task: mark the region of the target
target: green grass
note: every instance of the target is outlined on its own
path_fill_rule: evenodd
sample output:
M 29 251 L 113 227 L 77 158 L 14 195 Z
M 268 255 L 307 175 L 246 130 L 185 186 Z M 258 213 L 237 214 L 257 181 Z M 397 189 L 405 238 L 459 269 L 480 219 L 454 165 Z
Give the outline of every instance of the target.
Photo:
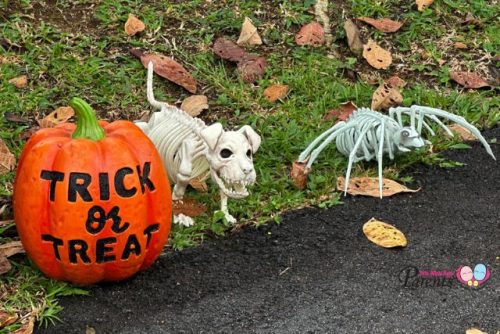
M 63 12 L 44 13 L 35 5 L 40 2 L 1 0 L 0 7 L 0 54 L 15 60 L 0 67 L 0 136 L 17 156 L 25 143 L 18 137 L 27 126 L 7 121 L 3 116 L 6 111 L 16 113 L 33 121 L 44 116 L 57 107 L 67 105 L 71 97 L 78 96 L 90 102 L 102 118 L 134 120 L 150 108 L 145 97 L 145 69 L 128 51 L 132 46 L 176 57 L 197 78 L 201 92 L 209 97 L 210 110 L 201 116 L 208 122 L 219 121 L 230 129 L 249 123 L 262 135 L 263 143 L 255 158 L 258 181 L 247 199 L 229 202 L 229 210 L 243 224 L 262 224 L 271 220 L 278 222 L 281 211 L 309 205 L 324 207 L 339 204 L 342 198 L 334 190 L 337 176 L 345 174 L 346 159 L 337 153 L 333 144 L 320 155 L 304 191 L 296 190 L 288 176 L 291 163 L 313 138 L 333 124 L 322 119 L 325 112 L 347 101 L 353 101 L 359 106 L 369 106 L 376 87 L 360 80 L 353 82 L 340 75 L 346 68 L 363 74 L 379 73 L 384 78 L 396 73 L 410 83 L 403 89 L 404 105 L 418 104 L 438 107 L 463 116 L 477 127 L 492 126 L 500 121 L 499 101 L 495 89 L 471 90 L 463 89 L 450 80 L 449 73 L 458 64 L 463 69 L 475 70 L 486 55 L 493 58 L 500 48 L 499 25 L 499 8 L 484 0 L 438 0 L 421 14 L 412 1 L 383 0 L 332 1 L 332 31 L 341 57 L 331 57 L 329 47 L 315 49 L 295 46 L 294 35 L 301 26 L 314 18 L 311 8 L 315 1 L 200 1 L 69 0 L 50 1 Z M 17 292 L 0 301 L 8 309 L 31 312 L 32 305 L 46 305 L 37 313 L 41 324 L 54 320 L 59 307 L 55 298 L 57 294 L 82 293 L 70 286 L 45 279 L 25 261 L 20 261 L 11 273 L 0 277 L 2 285 L 18 287 Z M 215 38 L 221 36 L 237 39 L 241 22 L 246 15 L 252 18 L 266 44 L 250 50 L 266 56 L 269 64 L 266 76 L 255 85 L 246 84 L 238 78 L 234 66 L 214 57 L 210 49 Z M 396 34 L 383 34 L 364 24 L 359 24 L 363 39 L 373 38 L 397 54 L 394 65 L 387 71 L 377 71 L 349 52 L 344 38 L 342 9 L 349 18 L 364 16 L 377 18 L 388 17 L 406 22 Z M 219 213 L 213 214 L 219 207 L 217 189 L 212 184 L 207 194 L 191 191 L 187 194 L 208 205 L 207 213 L 197 218 L 194 227 L 173 227 L 169 245 L 175 249 L 194 246 L 207 238 L 221 236 L 232 227 L 225 223 Z M 384 175 L 407 183 L 413 180 L 400 172 L 419 161 L 451 167 L 457 164 L 422 151 L 398 157 L 394 162 L 384 161 Z M 157 77 L 155 82 L 157 98 L 173 103 L 188 96 L 187 92 Z M 280 103 L 270 104 L 262 96 L 263 90 L 274 82 L 290 85 L 288 96 Z M 146 23 L 147 31 L 138 36 L 128 38 L 122 30 L 129 13 L 133 13 Z M 431 139 L 436 153 L 447 148 L 465 148 L 456 141 L 439 135 Z M 9 195 L 12 191 L 13 173 L 0 176 L 0 195 Z M 359 163 L 352 169 L 355 175 L 377 175 L 373 163 Z M 17 89 L 7 81 L 22 74 L 29 75 L 28 88 Z M 481 27 L 460 24 L 469 11 L 483 23 Z M 467 42 L 469 50 L 457 50 L 452 47 L 455 41 Z M 90 5 L 94 5 L 93 15 L 84 15 Z

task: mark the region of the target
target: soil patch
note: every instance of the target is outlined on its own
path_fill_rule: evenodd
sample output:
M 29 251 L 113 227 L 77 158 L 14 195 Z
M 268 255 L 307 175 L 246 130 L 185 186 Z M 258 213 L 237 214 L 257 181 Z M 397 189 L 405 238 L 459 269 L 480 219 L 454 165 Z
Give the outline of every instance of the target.
M 258 228 L 247 228 L 231 236 L 207 242 L 197 248 L 163 254 L 152 268 L 125 282 L 92 287 L 90 297 L 68 297 L 60 299 L 64 309 L 60 316 L 63 322 L 39 333 L 83 333 L 88 326 L 94 328 L 97 333 L 394 333 L 462 333 L 473 326 L 494 334 L 500 327 L 499 310 L 500 268 L 499 226 L 500 208 L 500 170 L 498 162 L 492 160 L 478 143 L 473 143 L 471 151 L 456 150 L 444 153 L 445 157 L 465 163 L 461 168 L 445 169 L 420 165 L 410 172 L 422 190 L 418 193 L 401 195 L 383 199 L 347 197 L 344 204 L 327 210 L 305 209 L 285 214 L 283 224 L 271 224 Z M 413 278 L 405 284 L 405 269 L 414 267 L 421 270 L 452 271 L 466 265 L 473 267 L 478 263 L 486 263 L 492 271 L 490 280 L 479 290 L 460 285 L 456 279 L 448 286 L 440 286 L 435 283 L 419 283 Z M 369 242 L 363 235 L 362 225 L 372 217 L 394 224 L 406 234 L 409 244 L 405 249 L 383 249 Z M 500 127 L 487 132 L 487 137 L 500 139 Z M 493 152 L 500 158 L 500 145 L 492 144 Z

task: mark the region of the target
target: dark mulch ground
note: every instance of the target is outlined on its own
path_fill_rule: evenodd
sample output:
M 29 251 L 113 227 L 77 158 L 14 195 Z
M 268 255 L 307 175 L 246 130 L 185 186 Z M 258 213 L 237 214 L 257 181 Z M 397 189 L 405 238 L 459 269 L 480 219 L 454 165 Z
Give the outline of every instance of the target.
M 411 173 L 423 190 L 415 194 L 397 196 L 381 200 L 372 198 L 347 198 L 344 205 L 325 210 L 307 209 L 286 214 L 281 225 L 270 224 L 258 229 L 249 228 L 227 238 L 207 242 L 198 248 L 166 254 L 150 269 L 125 282 L 92 288 L 90 297 L 68 297 L 61 300 L 64 310 L 60 316 L 64 322 L 41 333 L 84 333 L 87 326 L 95 328 L 97 333 L 377 333 L 464 333 L 466 329 L 475 326 L 494 334 L 500 327 L 500 164 L 492 160 L 477 143 L 471 151 L 458 150 L 446 153 L 447 157 L 466 163 L 464 167 L 449 169 L 419 166 Z M 474 266 L 478 262 L 487 263 L 492 271 L 491 278 L 482 289 L 476 290 L 460 286 L 455 279 L 450 287 L 419 286 L 415 288 L 404 287 L 400 281 L 400 272 L 409 265 L 422 269 L 453 270 L 462 265 Z M 395 225 L 406 233 L 410 243 L 406 249 L 390 250 L 377 247 L 365 238 L 361 229 L 363 223 L 373 216 Z M 500 139 L 500 127 L 487 132 L 487 137 Z M 492 144 L 495 155 L 500 158 L 500 144 Z

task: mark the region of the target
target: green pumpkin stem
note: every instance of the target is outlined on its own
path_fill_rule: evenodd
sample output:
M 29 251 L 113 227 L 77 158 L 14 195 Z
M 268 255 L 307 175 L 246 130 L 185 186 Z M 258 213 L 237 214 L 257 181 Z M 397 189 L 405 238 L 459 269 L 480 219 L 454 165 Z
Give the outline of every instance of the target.
M 105 131 L 99 124 L 94 111 L 90 105 L 80 98 L 75 97 L 70 100 L 70 105 L 74 110 L 76 114 L 77 120 L 76 124 L 77 124 L 76 128 L 71 137 L 75 139 L 80 138 L 85 138 L 90 140 L 97 141 L 105 138 Z

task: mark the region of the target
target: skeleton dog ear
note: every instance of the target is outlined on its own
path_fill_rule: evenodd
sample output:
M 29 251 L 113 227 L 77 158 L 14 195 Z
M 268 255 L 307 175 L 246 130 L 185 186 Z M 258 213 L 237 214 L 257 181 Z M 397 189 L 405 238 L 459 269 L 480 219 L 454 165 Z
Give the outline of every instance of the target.
M 210 150 L 214 150 L 218 141 L 219 137 L 223 134 L 223 128 L 221 124 L 219 123 L 215 123 L 200 131 L 200 135 L 202 138 L 206 143 L 210 149 Z
M 245 125 L 238 130 L 239 133 L 241 133 L 246 136 L 252 149 L 252 153 L 258 152 L 257 151 L 260 146 L 261 142 L 261 138 L 249 125 Z

